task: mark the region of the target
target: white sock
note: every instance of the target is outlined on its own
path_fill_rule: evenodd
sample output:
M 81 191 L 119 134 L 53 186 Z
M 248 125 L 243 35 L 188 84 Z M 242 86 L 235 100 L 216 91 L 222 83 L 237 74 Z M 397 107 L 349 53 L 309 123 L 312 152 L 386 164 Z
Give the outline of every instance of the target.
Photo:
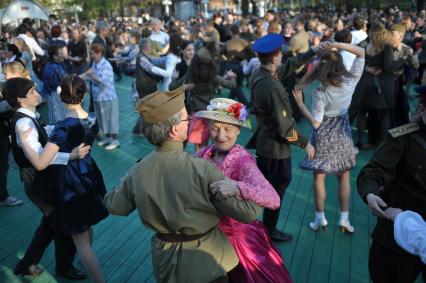
M 321 212 L 316 211 L 315 214 L 315 218 L 319 220 L 323 220 L 325 219 L 325 215 L 323 211 Z
M 341 212 L 340 215 L 340 220 L 341 222 L 345 222 L 348 221 L 349 212 L 347 211 L 345 212 Z

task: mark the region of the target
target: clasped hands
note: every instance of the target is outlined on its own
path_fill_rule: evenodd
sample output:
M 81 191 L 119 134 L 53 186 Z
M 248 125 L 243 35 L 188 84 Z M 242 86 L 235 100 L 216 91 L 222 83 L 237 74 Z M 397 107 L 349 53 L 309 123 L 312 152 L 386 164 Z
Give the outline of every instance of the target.
M 384 202 L 382 198 L 372 193 L 369 193 L 366 198 L 369 207 L 373 214 L 381 218 L 382 218 L 394 221 L 397 216 L 402 212 L 403 212 L 400 208 L 388 207 L 386 203 Z

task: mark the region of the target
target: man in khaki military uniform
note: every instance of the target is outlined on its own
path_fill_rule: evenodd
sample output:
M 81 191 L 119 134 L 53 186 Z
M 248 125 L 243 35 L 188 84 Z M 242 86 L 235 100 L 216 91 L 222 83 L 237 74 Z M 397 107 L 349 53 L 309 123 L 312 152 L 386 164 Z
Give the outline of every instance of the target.
M 105 205 L 112 214 L 126 216 L 137 208 L 143 224 L 156 232 L 152 240 L 152 258 L 154 274 L 157 282 L 180 282 L 184 283 L 227 282 L 226 274 L 238 264 L 238 258 L 227 238 L 216 226 L 224 214 L 243 222 L 252 222 L 261 210 L 258 206 L 249 202 L 233 198 L 215 199 L 208 189 L 211 184 L 225 188 L 227 183 L 224 176 L 215 166 L 204 160 L 195 158 L 183 151 L 183 143 L 187 137 L 189 117 L 184 107 L 184 88 L 181 87 L 174 91 L 168 92 L 157 92 L 147 96 L 138 102 L 137 109 L 141 114 L 145 122 L 143 130 L 145 137 L 153 144 L 157 146 L 156 150 L 147 155 L 142 161 L 134 165 L 119 186 L 105 196 Z

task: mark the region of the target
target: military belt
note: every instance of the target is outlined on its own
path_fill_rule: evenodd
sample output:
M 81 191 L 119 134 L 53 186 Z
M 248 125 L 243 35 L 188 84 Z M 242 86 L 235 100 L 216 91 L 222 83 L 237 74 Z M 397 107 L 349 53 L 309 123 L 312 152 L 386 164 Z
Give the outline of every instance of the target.
M 156 233 L 156 237 L 161 240 L 165 242 L 188 242 L 197 240 L 202 238 L 208 235 L 211 231 L 215 229 L 215 226 L 207 231 L 201 234 L 193 235 L 180 234 L 168 233 L 166 234 Z

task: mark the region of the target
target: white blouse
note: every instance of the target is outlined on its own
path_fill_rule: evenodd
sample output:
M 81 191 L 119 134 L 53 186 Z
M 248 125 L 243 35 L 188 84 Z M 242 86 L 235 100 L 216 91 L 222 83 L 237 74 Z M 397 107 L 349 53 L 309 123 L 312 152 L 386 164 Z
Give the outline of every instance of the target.
M 365 60 L 364 58 L 357 57 L 353 63 L 350 72 L 353 76 L 344 78 L 342 85 L 337 87 L 333 86 L 329 86 L 327 87 L 321 86 L 316 89 L 313 94 L 312 109 L 312 115 L 315 121 L 322 122 L 325 117 L 337 117 L 346 114 L 350 105 L 355 88 L 364 70 Z

